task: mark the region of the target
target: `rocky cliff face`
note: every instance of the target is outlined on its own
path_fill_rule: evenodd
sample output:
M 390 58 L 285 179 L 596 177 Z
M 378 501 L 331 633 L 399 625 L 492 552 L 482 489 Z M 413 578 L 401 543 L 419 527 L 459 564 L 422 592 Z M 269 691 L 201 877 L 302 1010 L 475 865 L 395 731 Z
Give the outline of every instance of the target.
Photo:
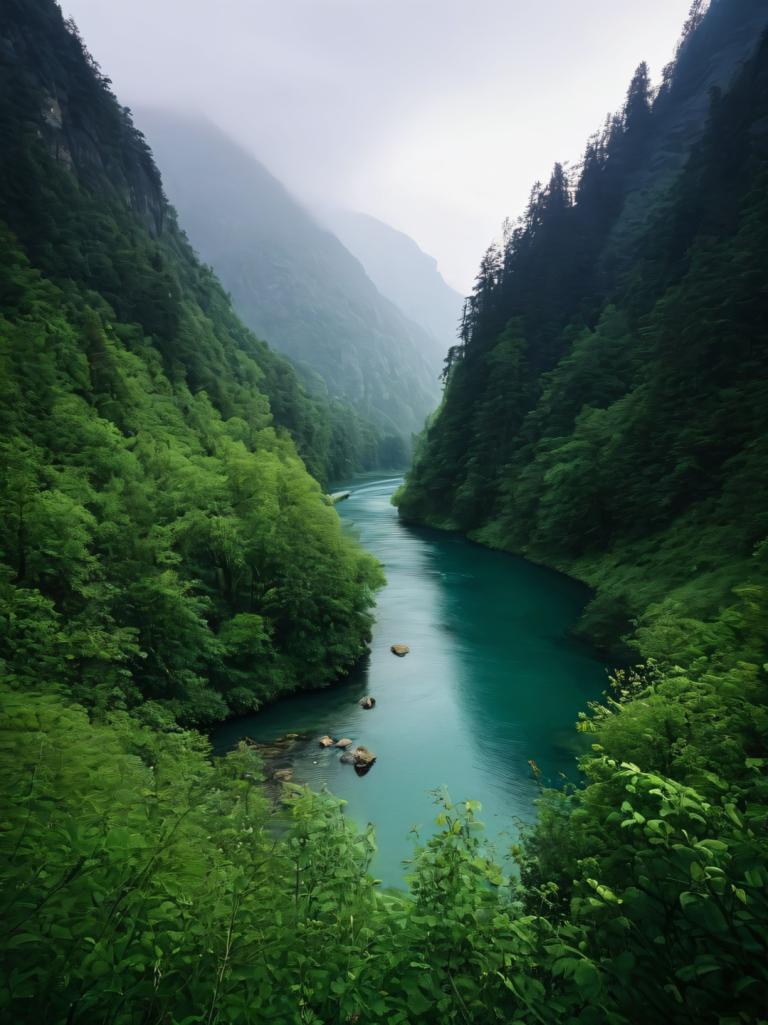
M 42 0 L 6 0 L 3 22 L 0 26 L 0 52 L 2 56 L 4 87 L 9 93 L 17 114 L 28 130 L 36 132 L 44 141 L 51 155 L 68 169 L 82 186 L 101 190 L 127 201 L 154 236 L 163 230 L 167 211 L 159 173 L 143 138 L 133 127 L 125 109 L 98 86 L 110 84 L 84 46 L 73 23 L 66 21 L 67 33 L 51 32 L 53 23 L 61 18 L 60 13 Z

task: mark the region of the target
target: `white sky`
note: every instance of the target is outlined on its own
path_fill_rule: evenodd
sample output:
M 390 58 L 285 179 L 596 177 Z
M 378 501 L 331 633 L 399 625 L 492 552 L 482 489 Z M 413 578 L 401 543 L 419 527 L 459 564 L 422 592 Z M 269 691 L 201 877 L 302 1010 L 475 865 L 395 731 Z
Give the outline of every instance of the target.
M 60 0 L 63 8 L 76 22 L 123 104 L 179 107 L 204 113 L 255 153 L 296 194 L 307 201 L 365 211 L 406 232 L 437 259 L 446 279 L 463 293 L 470 288 L 480 256 L 506 217 L 521 214 L 534 180 L 546 178 L 555 160 L 577 160 L 588 135 L 621 103 L 634 68 L 645 58 L 656 79 L 671 56 L 691 0 L 242 0 Z

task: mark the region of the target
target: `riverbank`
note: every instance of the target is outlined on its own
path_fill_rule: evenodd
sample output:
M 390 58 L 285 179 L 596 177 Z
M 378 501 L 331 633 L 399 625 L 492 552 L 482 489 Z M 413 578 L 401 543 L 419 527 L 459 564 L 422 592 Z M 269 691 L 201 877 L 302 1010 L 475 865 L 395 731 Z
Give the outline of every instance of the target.
M 347 814 L 360 824 L 375 824 L 379 851 L 373 869 L 388 885 L 402 884 L 402 861 L 412 853 L 414 825 L 423 838 L 430 834 L 435 813 L 431 791 L 446 786 L 454 798 L 480 800 L 489 836 L 503 848 L 516 834 L 515 820 L 531 820 L 539 785 L 528 761 L 535 761 L 543 781 L 557 783 L 565 776 L 575 777 L 575 754 L 579 739 L 572 726 L 581 708 L 605 688 L 605 669 L 590 648 L 569 635 L 590 593 L 573 580 L 506 554 L 497 553 L 453 535 L 402 525 L 390 500 L 401 478 L 364 479 L 336 486 L 352 494 L 337 508 L 346 526 L 383 565 L 388 583 L 379 595 L 370 653 L 339 686 L 284 698 L 256 715 L 228 722 L 213 734 L 217 750 L 224 750 L 245 735 L 266 743 L 293 731 L 312 738 L 292 751 L 294 778 L 318 790 L 326 787 L 347 802 Z M 363 779 L 339 762 L 339 751 L 321 749 L 316 740 L 325 733 L 359 742 L 377 754 L 376 764 Z M 412 649 L 403 659 L 392 654 L 389 646 L 402 641 Z M 368 692 L 378 700 L 374 710 L 363 711 L 358 702 Z

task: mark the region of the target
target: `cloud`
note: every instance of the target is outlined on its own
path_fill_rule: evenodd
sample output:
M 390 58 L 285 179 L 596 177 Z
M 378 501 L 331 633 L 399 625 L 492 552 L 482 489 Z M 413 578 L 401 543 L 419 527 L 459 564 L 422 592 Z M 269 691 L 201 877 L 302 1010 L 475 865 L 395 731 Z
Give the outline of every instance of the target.
M 690 0 L 554 0 L 536 5 L 524 0 L 210 0 L 62 0 L 65 13 L 73 15 L 93 52 L 126 104 L 176 106 L 205 113 L 255 153 L 296 193 L 312 202 L 352 206 L 374 214 L 415 237 L 424 250 L 434 253 L 449 281 L 464 291 L 470 286 L 480 254 L 505 217 L 520 214 L 534 179 L 546 176 L 554 159 L 577 159 L 586 138 L 608 110 L 618 107 L 634 67 L 644 58 L 658 71 L 671 55 Z

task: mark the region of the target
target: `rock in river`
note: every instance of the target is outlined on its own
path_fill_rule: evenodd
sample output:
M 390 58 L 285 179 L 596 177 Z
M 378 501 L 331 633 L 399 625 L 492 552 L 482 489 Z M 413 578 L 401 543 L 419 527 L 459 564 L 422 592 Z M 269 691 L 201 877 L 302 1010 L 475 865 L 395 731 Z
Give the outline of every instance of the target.
M 328 748 L 334 746 L 334 741 L 332 737 L 326 735 L 319 739 L 319 745 L 324 748 Z
M 370 696 L 366 696 L 359 703 L 361 708 L 368 710 L 372 709 L 376 705 L 376 700 Z
M 366 748 L 362 746 L 359 746 L 354 749 L 353 753 L 355 757 L 355 766 L 365 766 L 370 767 L 376 760 L 376 756 Z
M 405 655 L 409 653 L 410 649 L 408 645 L 398 643 L 391 646 L 391 652 L 400 657 L 404 657 Z
M 359 775 L 363 774 L 369 770 L 376 760 L 376 756 L 364 746 L 358 746 L 354 748 L 346 750 L 341 756 L 340 761 L 345 764 L 352 764 Z
M 341 749 L 346 748 L 352 745 L 352 740 L 347 738 L 343 738 L 335 742 L 335 747 Z

